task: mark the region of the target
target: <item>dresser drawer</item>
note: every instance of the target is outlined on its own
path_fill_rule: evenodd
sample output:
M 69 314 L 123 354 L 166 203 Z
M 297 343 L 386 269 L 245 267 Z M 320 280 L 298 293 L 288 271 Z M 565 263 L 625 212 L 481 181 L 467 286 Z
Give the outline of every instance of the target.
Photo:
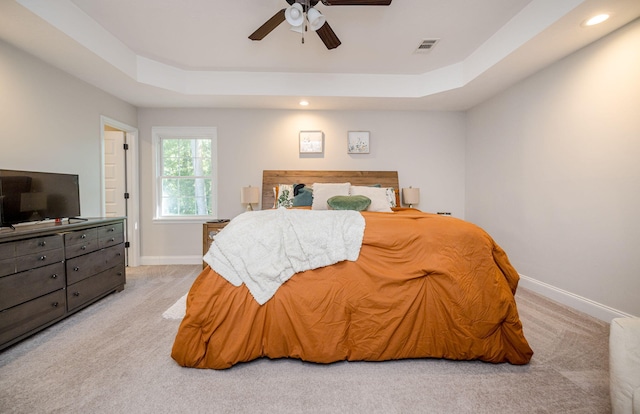
M 59 234 L 54 235 L 29 239 L 16 242 L 16 256 L 31 255 L 40 252 L 57 249 L 62 249 L 63 245 L 63 237 Z
M 69 312 L 80 306 L 114 290 L 125 283 L 125 275 L 124 264 L 114 267 L 84 279 L 79 282 L 69 286 L 66 291 L 67 297 L 67 306 Z
M 99 248 L 103 248 L 119 244 L 124 242 L 124 234 L 122 233 L 112 233 L 105 236 L 104 236 L 99 239 Z
M 65 315 L 66 309 L 66 290 L 59 290 L 25 303 L 0 312 L 0 345 L 40 327 L 45 324 L 61 317 Z
M 67 246 L 77 244 L 83 244 L 90 241 L 96 241 L 98 237 L 97 235 L 98 233 L 97 228 L 89 228 L 91 229 L 86 229 L 65 233 L 64 236 L 65 245 Z
M 15 258 L 10 258 L 12 259 L 6 259 L 0 260 L 0 277 L 11 274 L 15 273 L 16 269 Z
M 59 248 L 55 250 L 48 250 L 28 255 L 20 256 L 16 258 L 16 270 L 19 272 L 52 264 L 58 262 L 62 262 L 64 258 L 63 248 Z
M 70 285 L 87 278 L 97 273 L 118 265 L 124 263 L 124 248 L 122 243 L 121 245 L 114 246 L 93 252 L 86 255 L 80 256 L 70 259 L 65 262 L 67 279 L 67 284 Z
M 118 244 L 124 242 L 124 229 L 122 223 L 117 223 L 112 225 L 99 227 L 98 232 L 99 247 L 102 248 L 107 247 Z
M 17 243 L 3 243 L 1 244 L 0 245 L 0 260 L 11 258 L 15 257 L 15 244 Z
M 124 228 L 122 222 L 118 223 L 112 224 L 111 225 L 103 226 L 97 228 L 98 232 L 98 238 L 102 238 L 104 237 L 112 234 L 123 233 Z
M 0 278 L 0 310 L 6 309 L 65 287 L 65 283 L 64 266 L 62 262 Z
M 89 240 L 84 240 L 84 242 L 72 245 L 65 246 L 65 257 L 68 259 L 75 257 L 95 251 L 99 249 L 98 244 L 98 240 L 96 238 Z

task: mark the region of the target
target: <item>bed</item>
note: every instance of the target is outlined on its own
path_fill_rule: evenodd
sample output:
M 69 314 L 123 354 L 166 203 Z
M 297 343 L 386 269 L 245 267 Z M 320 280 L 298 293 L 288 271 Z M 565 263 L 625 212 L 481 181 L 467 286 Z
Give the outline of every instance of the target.
M 218 235 L 205 259 L 209 264 L 196 279 L 187 296 L 187 308 L 174 342 L 171 357 L 184 367 L 223 369 L 260 358 L 293 358 L 316 363 L 330 363 L 340 361 L 379 361 L 414 358 L 443 358 L 453 360 L 478 360 L 494 363 L 528 364 L 533 353 L 525 338 L 514 297 L 520 279 L 505 253 L 486 232 L 477 226 L 459 219 L 398 206 L 398 172 L 327 171 L 270 171 L 263 174 L 262 211 L 248 212 L 236 217 Z M 318 183 L 315 202 L 323 197 L 319 183 L 347 183 L 368 193 L 367 187 L 391 189 L 396 200 L 389 200 L 389 211 L 316 210 L 313 206 L 273 207 L 279 195 L 273 188 Z M 264 283 L 254 275 L 273 272 L 273 278 Z M 242 245 L 237 235 L 248 238 Z

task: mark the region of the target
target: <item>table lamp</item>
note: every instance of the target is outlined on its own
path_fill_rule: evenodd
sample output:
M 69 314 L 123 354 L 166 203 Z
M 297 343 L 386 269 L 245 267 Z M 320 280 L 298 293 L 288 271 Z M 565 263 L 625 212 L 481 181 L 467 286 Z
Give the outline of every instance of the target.
M 402 193 L 403 203 L 411 208 L 412 208 L 414 204 L 419 204 L 420 198 L 420 188 L 414 188 L 410 186 L 409 188 L 403 188 Z
M 259 201 L 259 188 L 257 187 L 247 186 L 249 187 L 242 187 L 241 192 L 241 204 L 247 204 L 246 211 L 253 211 L 253 207 L 252 204 L 257 204 Z

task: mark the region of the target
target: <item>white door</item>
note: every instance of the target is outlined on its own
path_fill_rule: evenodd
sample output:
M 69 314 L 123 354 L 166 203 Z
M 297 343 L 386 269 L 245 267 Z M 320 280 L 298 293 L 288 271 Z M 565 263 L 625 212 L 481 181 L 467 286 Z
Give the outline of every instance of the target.
M 105 213 L 106 217 L 125 217 L 127 214 L 127 209 L 125 195 L 127 191 L 126 184 L 126 161 L 124 148 L 126 136 L 123 131 L 104 130 L 104 173 L 105 195 Z
M 101 216 L 109 216 L 126 217 L 125 224 L 125 241 L 127 246 L 125 259 L 128 266 L 139 266 L 139 203 L 137 195 L 139 191 L 138 178 L 138 137 L 138 129 L 131 126 L 101 115 L 101 141 L 102 149 L 101 166 L 102 170 L 101 191 L 102 197 Z M 127 199 L 123 198 L 125 193 L 129 193 L 131 197 Z M 128 149 L 125 151 L 125 143 Z

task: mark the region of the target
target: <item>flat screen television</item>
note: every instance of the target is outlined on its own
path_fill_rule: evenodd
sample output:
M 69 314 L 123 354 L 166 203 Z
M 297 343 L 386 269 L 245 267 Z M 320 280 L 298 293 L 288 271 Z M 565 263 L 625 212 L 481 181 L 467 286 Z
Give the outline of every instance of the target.
M 80 216 L 79 182 L 79 175 L 56 173 L 10 170 L 0 169 L 0 222 L 3 227 L 20 223 L 50 219 L 73 218 Z

